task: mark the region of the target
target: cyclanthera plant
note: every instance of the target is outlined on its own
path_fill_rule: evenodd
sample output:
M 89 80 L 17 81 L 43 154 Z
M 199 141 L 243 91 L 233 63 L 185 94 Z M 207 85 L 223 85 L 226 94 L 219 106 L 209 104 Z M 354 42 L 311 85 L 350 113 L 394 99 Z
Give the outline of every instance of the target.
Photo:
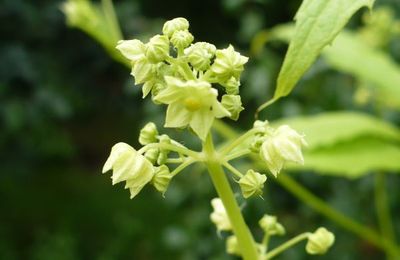
M 226 242 L 228 253 L 240 256 L 247 260 L 270 259 L 302 240 L 307 240 L 306 251 L 310 254 L 324 254 L 334 242 L 334 235 L 323 227 L 318 228 L 314 233 L 307 232 L 299 235 L 271 250 L 268 246 L 271 237 L 284 234 L 285 230 L 276 217 L 268 214 L 261 216 L 259 223 L 264 235 L 260 241 L 256 241 L 246 224 L 232 190 L 227 175 L 230 174 L 232 178 L 240 187 L 244 199 L 261 195 L 267 176 L 250 168 L 244 174 L 231 163 L 235 159 L 257 155 L 266 169 L 276 177 L 288 162 L 303 164 L 303 157 L 301 149 L 307 144 L 304 136 L 286 125 L 274 128 L 266 121 L 255 121 L 253 127 L 239 137 L 220 145 L 214 143 L 211 128 L 215 120 L 226 118 L 237 120 L 243 109 L 239 93 L 240 77 L 248 58 L 236 51 L 231 45 L 224 49 L 218 49 L 212 44 L 205 42 L 193 42 L 194 38 L 189 31 L 189 22 L 183 18 L 176 18 L 165 23 L 162 30 L 162 34 L 153 36 L 147 43 L 136 40 L 119 41 L 117 48 L 131 63 L 135 84 L 142 84 L 143 97 L 151 96 L 152 101 L 158 105 L 167 105 L 165 123 L 164 127 L 182 129 L 187 129 L 192 132 L 194 138 L 199 138 L 202 144 L 202 151 L 195 151 L 164 134 L 160 134 L 155 124 L 150 122 L 144 126 L 140 133 L 139 142 L 143 147 L 136 149 L 125 143 L 118 143 L 112 147 L 111 153 L 103 168 L 103 173 L 112 170 L 112 184 L 124 182 L 133 199 L 148 183 L 164 195 L 171 180 L 188 166 L 195 163 L 203 163 L 207 169 L 218 195 L 211 202 L 213 209 L 210 218 L 217 228 L 218 232 L 229 232 Z

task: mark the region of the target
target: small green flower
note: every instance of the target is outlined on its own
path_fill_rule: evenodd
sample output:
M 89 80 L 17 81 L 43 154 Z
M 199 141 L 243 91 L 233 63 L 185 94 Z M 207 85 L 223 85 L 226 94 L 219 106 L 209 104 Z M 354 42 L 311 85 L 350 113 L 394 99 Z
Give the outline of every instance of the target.
M 169 105 L 167 111 L 165 127 L 181 128 L 189 125 L 198 136 L 204 141 L 215 118 L 220 118 L 230 116 L 230 113 L 221 104 L 217 99 L 218 94 L 216 89 L 211 88 L 211 84 L 205 81 L 195 80 L 183 81 L 174 77 L 166 76 L 165 79 L 168 87 L 160 92 L 155 98 L 156 101 Z
M 193 35 L 187 30 L 185 30 L 175 31 L 171 38 L 171 42 L 175 48 L 183 50 L 185 48 L 191 44 L 194 39 Z
M 221 199 L 217 198 L 215 198 L 211 200 L 211 204 L 213 208 L 213 211 L 210 216 L 211 221 L 216 225 L 218 231 L 228 231 L 232 230 L 232 227 L 229 219 Z
M 163 34 L 171 38 L 173 34 L 177 31 L 186 30 L 188 30 L 189 26 L 189 22 L 184 18 L 180 17 L 179 18 L 175 18 L 166 22 L 165 23 L 163 27 Z
M 228 80 L 232 77 L 239 79 L 241 74 L 244 69 L 244 64 L 248 62 L 248 57 L 243 56 L 238 52 L 235 51 L 232 45 L 229 45 L 229 47 L 225 49 L 219 50 L 216 51 L 216 59 L 211 67 L 211 71 L 216 75 L 220 82 L 224 82 Z
M 143 43 L 139 40 L 120 40 L 117 45 L 116 48 L 117 49 L 121 52 L 121 54 L 129 60 L 131 61 L 133 67 L 135 63 L 145 57 L 146 49 L 146 47 L 144 43 Z
M 164 61 L 169 55 L 169 46 L 170 48 L 168 37 L 163 35 L 154 35 L 146 45 L 147 49 L 146 50 L 146 55 L 149 61 L 153 63 L 158 63 Z
M 304 161 L 301 149 L 302 147 L 307 145 L 303 135 L 298 134 L 295 130 L 286 125 L 282 125 L 274 131 L 272 132 L 271 136 L 268 136 L 265 138 L 260 150 L 260 155 L 273 175 L 277 177 L 278 173 L 282 170 L 286 162 L 292 162 L 300 164 L 304 164 Z
M 170 173 L 170 172 L 169 168 L 165 165 L 162 165 L 156 169 L 155 174 L 151 182 L 157 190 L 163 194 L 163 197 L 166 191 L 173 176 Z
M 157 139 L 158 133 L 156 125 L 152 122 L 149 122 L 141 129 L 139 137 L 139 143 L 142 145 L 146 145 L 148 144 L 157 142 Z
M 143 57 L 141 58 L 135 62 L 132 68 L 131 74 L 135 79 L 135 84 L 141 84 L 154 78 L 155 75 L 156 65 L 150 62 L 147 58 L 148 57 Z M 145 97 L 145 92 L 144 95 Z
M 264 233 L 269 235 L 270 236 L 276 235 L 280 235 L 280 236 L 285 234 L 285 230 L 283 226 L 277 221 L 277 218 L 278 217 L 265 214 L 260 220 L 259 223 L 260 227 L 263 229 Z
M 113 185 L 126 180 L 125 189 L 129 188 L 131 195 L 131 199 L 135 197 L 141 190 L 146 184 L 150 182 L 154 175 L 154 168 L 152 164 L 143 156 L 137 152 L 134 148 L 125 143 L 120 142 L 120 143 L 115 144 L 112 148 L 110 155 L 105 164 L 102 171 L 104 173 L 112 169 L 113 170 L 112 179 L 112 183 Z
M 237 238 L 235 235 L 232 235 L 228 237 L 226 241 L 226 249 L 228 254 L 240 256 L 241 255 L 240 250 L 240 249 Z
M 314 255 L 317 254 L 323 254 L 333 245 L 335 238 L 334 234 L 330 232 L 326 229 L 322 227 L 319 227 L 313 234 L 309 235 L 307 244 L 306 245 L 306 249 L 307 253 Z
M 244 198 L 246 198 L 250 197 L 254 195 L 257 196 L 262 194 L 263 190 L 264 184 L 267 178 L 264 174 L 261 174 L 252 170 L 248 170 L 246 174 L 239 180 L 239 184 Z
M 225 82 L 221 82 L 221 86 L 222 84 L 225 88 L 227 94 L 233 95 L 237 95 L 239 92 L 240 81 L 234 77 L 233 76 Z
M 213 45 L 206 42 L 197 42 L 184 50 L 184 53 L 187 57 L 189 62 L 193 67 L 195 69 L 200 71 L 204 71 L 208 69 L 210 66 L 211 60 L 214 56 L 215 55 L 216 47 Z
M 222 104 L 231 114 L 230 118 L 236 121 L 239 117 L 240 112 L 245 109 L 242 106 L 241 97 L 238 95 L 228 95 L 228 94 L 223 96 L 221 102 Z

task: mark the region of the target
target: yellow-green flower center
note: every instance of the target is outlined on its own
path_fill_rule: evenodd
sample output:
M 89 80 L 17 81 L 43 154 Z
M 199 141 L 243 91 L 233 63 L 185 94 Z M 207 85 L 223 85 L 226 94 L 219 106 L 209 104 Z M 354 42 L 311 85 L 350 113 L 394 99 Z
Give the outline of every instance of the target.
M 198 99 L 191 97 L 189 97 L 185 99 L 184 102 L 185 107 L 190 111 L 194 111 L 198 110 L 201 106 L 201 101 L 200 103 Z

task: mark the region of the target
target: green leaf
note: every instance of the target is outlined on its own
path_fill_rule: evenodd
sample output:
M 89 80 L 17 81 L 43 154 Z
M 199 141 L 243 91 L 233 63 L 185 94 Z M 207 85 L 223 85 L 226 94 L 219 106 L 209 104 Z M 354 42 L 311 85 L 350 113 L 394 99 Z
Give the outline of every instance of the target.
M 287 168 L 294 170 L 312 170 L 322 174 L 326 174 L 351 178 L 355 178 L 360 177 L 368 173 L 376 171 L 389 171 L 400 172 L 400 146 L 398 145 L 381 139 L 368 137 L 363 137 L 347 142 L 339 143 L 331 147 L 327 147 L 305 152 L 304 156 L 305 162 L 304 166 L 298 165 L 291 165 Z
M 272 126 L 276 126 L 284 124 L 288 125 L 300 133 L 305 134 L 305 138 L 308 144 L 309 144 L 308 149 L 313 150 L 320 147 L 327 146 L 331 146 L 337 143 L 342 142 L 349 141 L 356 138 L 368 136 L 369 137 L 375 137 L 396 142 L 400 141 L 400 130 L 394 126 L 384 121 L 366 114 L 355 112 L 330 112 L 312 116 L 294 117 L 272 122 Z
M 375 0 L 304 0 L 295 17 L 296 23 L 294 36 L 290 43 L 284 62 L 278 77 L 276 90 L 273 99 L 275 100 L 281 97 L 289 94 L 303 74 L 307 71 L 325 46 L 331 43 L 336 36 L 343 28 L 354 13 L 361 8 L 365 6 L 371 8 Z
M 372 48 L 365 43 L 355 34 L 348 31 L 343 31 L 335 40 L 332 46 L 324 50 L 323 55 L 327 62 L 336 69 L 349 73 L 367 82 L 372 83 L 374 93 L 383 105 L 400 108 L 400 89 L 398 85 L 400 81 L 400 66 L 395 63 L 387 54 L 377 49 Z

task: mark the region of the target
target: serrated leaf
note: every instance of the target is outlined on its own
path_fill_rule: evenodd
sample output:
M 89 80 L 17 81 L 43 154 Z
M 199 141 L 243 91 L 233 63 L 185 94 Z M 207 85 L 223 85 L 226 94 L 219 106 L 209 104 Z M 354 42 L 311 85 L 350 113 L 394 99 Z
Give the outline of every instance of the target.
M 304 116 L 288 118 L 273 122 L 272 125 L 275 126 L 286 124 L 301 133 L 305 134 L 305 138 L 309 146 L 307 147 L 311 150 L 324 146 L 330 146 L 340 142 L 348 141 L 356 138 L 368 136 L 371 137 L 375 137 L 396 142 L 400 141 L 400 130 L 391 124 L 379 119 L 366 114 L 355 112 L 330 112 L 312 116 Z
M 312 170 L 321 174 L 327 174 L 337 176 L 341 176 L 349 178 L 355 178 L 360 177 L 368 173 L 379 171 L 400 172 L 400 145 L 393 143 L 378 138 L 362 137 L 347 142 L 339 143 L 329 147 L 326 147 L 305 152 L 304 156 L 305 162 L 304 166 L 298 165 L 291 165 L 287 168 L 294 170 Z
M 400 66 L 395 63 L 388 55 L 381 51 L 370 47 L 354 34 L 348 31 L 343 31 L 335 40 L 332 46 L 325 49 L 323 53 L 323 56 L 330 65 L 339 70 L 353 75 L 361 79 L 373 84 L 375 94 L 377 94 L 378 98 L 384 101 L 384 105 L 400 108 L 400 90 L 399 86 L 400 78 Z
M 303 74 L 307 71 L 325 46 L 331 43 L 336 36 L 342 29 L 354 13 L 362 7 L 367 7 L 371 8 L 375 0 L 304 0 L 295 17 L 296 23 L 294 36 L 290 43 L 283 65 L 278 77 L 277 83 L 277 87 L 274 94 L 274 100 L 289 94 Z

